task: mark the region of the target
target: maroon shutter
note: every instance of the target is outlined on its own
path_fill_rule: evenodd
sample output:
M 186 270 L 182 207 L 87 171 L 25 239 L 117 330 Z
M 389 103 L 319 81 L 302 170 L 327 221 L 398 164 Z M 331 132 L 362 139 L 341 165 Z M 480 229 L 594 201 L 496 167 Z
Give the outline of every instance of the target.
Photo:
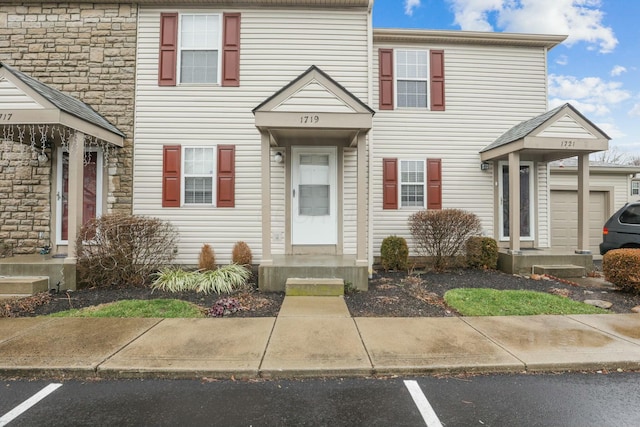
M 442 209 L 442 188 L 441 165 L 441 159 L 427 159 L 427 209 Z
M 163 146 L 163 165 L 162 188 L 162 207 L 180 207 L 180 194 L 181 184 L 180 180 L 181 168 L 181 148 L 180 144 L 175 146 Z
M 379 110 L 393 110 L 394 106 L 394 88 L 393 49 L 379 49 Z
M 217 207 L 235 207 L 235 146 L 231 145 L 218 145 L 217 160 Z
M 398 209 L 398 180 L 397 159 L 393 158 L 383 159 L 383 209 Z
M 160 19 L 160 44 L 159 59 L 158 82 L 159 86 L 176 86 L 177 49 L 178 29 L 178 13 L 162 13 Z
M 223 30 L 222 86 L 239 86 L 240 69 L 240 13 L 224 13 L 223 18 L 224 23 Z
M 444 71 L 444 50 L 430 50 L 430 74 L 431 102 L 430 110 L 434 111 L 445 111 L 445 94 Z

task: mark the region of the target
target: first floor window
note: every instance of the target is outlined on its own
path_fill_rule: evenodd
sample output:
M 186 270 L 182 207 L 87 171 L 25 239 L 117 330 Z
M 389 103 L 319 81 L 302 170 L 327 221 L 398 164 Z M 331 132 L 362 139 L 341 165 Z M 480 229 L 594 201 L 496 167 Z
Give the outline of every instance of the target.
M 416 161 L 412 160 L 400 160 L 400 191 L 401 207 L 424 207 L 425 203 L 425 162 L 421 160 Z
M 184 147 L 184 204 L 213 204 L 213 189 L 215 169 L 215 151 L 213 147 Z
M 640 181 L 632 181 L 631 184 L 631 195 L 640 195 Z

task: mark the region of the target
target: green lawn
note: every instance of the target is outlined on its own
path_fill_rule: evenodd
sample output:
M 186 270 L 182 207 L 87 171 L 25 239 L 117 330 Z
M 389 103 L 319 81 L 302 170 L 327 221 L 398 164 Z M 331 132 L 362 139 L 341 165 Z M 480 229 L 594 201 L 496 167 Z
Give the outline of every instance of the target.
M 199 318 L 204 317 L 201 308 L 194 304 L 176 299 L 155 299 L 151 300 L 124 300 L 113 303 L 79 309 L 75 309 L 51 314 L 50 317 L 113 317 L 122 318 L 131 317 L 154 318 Z
M 478 288 L 460 288 L 448 291 L 444 297 L 446 303 L 464 316 L 506 316 L 529 315 L 558 314 L 604 314 L 608 311 L 566 298 L 541 292 L 514 290 L 508 290 L 500 291 L 492 289 Z

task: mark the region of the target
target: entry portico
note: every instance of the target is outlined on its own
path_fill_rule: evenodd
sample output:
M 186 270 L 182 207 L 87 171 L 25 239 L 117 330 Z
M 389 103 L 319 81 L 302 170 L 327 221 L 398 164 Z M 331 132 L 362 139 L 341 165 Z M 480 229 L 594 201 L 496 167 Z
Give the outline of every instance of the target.
M 525 162 L 547 162 L 572 157 L 578 157 L 578 246 L 575 250 L 575 254 L 591 254 L 589 247 L 589 154 L 607 150 L 610 138 L 601 130 L 569 104 L 564 104 L 537 117 L 519 124 L 502 135 L 493 143 L 480 151 L 481 162 L 493 162 L 496 173 L 495 179 L 500 183 L 504 182 L 504 186 L 498 186 L 509 190 L 503 193 L 499 191 L 496 195 L 498 210 L 505 213 L 504 223 L 506 231 L 504 235 L 509 237 L 509 252 L 516 255 L 520 253 L 521 245 L 522 206 L 521 201 L 521 176 L 525 173 L 530 179 L 528 171 L 522 169 Z M 503 170 L 508 173 L 508 180 L 500 180 Z M 501 211 L 500 202 L 507 200 L 506 206 Z M 511 173 L 518 170 L 521 173 Z M 526 203 L 528 210 L 530 205 Z
M 366 279 L 369 263 L 367 225 L 368 198 L 367 135 L 372 126 L 373 110 L 316 66 L 311 66 L 308 70 L 254 109 L 255 123 L 261 134 L 262 205 L 262 236 L 261 287 L 272 290 L 284 289 L 284 283 L 272 276 L 268 279 L 263 274 L 265 267 L 274 266 L 274 259 L 297 258 L 296 264 L 312 255 L 316 259 L 333 257 L 341 267 L 353 266 L 363 270 Z M 355 241 L 345 241 L 346 228 L 355 228 Z M 273 249 L 274 240 L 285 240 L 276 253 Z M 355 196 L 354 213 L 351 208 L 350 196 Z M 366 281 L 353 284 L 360 288 L 366 288 Z M 346 152 L 355 153 L 355 158 L 345 155 Z M 284 220 L 273 216 L 284 214 Z

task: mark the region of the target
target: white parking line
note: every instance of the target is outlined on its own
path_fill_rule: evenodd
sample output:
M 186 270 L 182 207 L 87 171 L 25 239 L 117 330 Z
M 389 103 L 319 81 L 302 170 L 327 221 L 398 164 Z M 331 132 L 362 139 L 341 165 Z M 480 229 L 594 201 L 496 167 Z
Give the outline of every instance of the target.
M 427 426 L 428 427 L 442 427 L 441 423 L 417 382 L 413 380 L 405 380 L 404 382 L 406 387 L 410 393 L 424 420 Z
M 43 389 L 4 415 L 0 419 L 0 427 L 3 427 L 43 399 L 54 391 L 63 385 L 59 383 L 52 383 L 47 386 Z

